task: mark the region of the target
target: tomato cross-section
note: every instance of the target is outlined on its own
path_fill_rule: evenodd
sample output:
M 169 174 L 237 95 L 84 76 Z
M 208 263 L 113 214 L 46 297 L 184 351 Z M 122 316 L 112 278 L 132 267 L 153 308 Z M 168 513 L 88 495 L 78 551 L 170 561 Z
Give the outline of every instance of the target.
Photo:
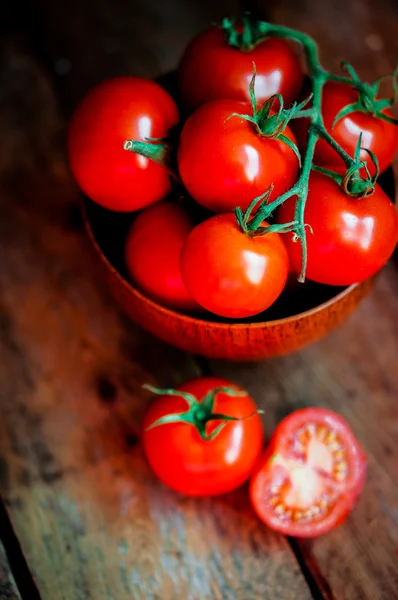
M 359 444 L 345 421 L 338 415 L 325 409 L 309 408 L 294 412 L 282 421 L 275 431 L 269 447 L 252 478 L 250 491 L 253 505 L 260 518 L 270 527 L 287 535 L 302 537 L 318 536 L 325 533 L 345 520 L 352 508 L 363 486 L 366 470 L 366 458 Z

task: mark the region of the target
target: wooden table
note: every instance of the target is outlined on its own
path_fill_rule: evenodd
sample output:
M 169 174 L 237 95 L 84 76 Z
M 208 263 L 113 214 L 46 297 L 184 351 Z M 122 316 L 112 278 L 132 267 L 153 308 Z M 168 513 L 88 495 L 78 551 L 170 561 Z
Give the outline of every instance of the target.
M 0 598 L 32 600 L 199 600 L 203 599 L 228 600 L 393 600 L 398 597 L 398 284 L 396 265 L 390 264 L 356 314 L 334 334 L 297 354 L 259 364 L 234 365 L 190 357 L 145 334 L 121 315 L 105 290 L 85 237 L 78 209 L 79 193 L 68 171 L 65 148 L 66 116 L 90 86 L 108 76 L 128 73 L 153 77 L 174 67 L 185 44 L 201 28 L 238 8 L 233 0 L 220 2 L 172 0 L 155 2 L 112 0 L 38 0 L 24 9 L 17 3 L 1 9 L 0 130 L 1 263 L 0 284 L 0 487 L 3 503 L 0 513 Z M 246 489 L 212 500 L 189 500 L 166 490 L 147 468 L 137 434 L 148 396 L 141 388 L 143 382 L 169 386 L 204 372 L 230 377 L 247 388 L 262 406 L 268 434 L 284 413 L 305 405 L 328 406 L 347 418 L 370 458 L 366 489 L 347 523 L 323 538 L 305 541 L 287 539 L 264 528 L 249 508 Z M 266 0 L 249 5 L 252 10 L 277 22 L 301 28 L 320 40 L 324 64 L 336 70 L 342 57 L 354 63 L 363 77 L 373 78 L 392 69 L 398 54 L 398 9 L 391 0 Z

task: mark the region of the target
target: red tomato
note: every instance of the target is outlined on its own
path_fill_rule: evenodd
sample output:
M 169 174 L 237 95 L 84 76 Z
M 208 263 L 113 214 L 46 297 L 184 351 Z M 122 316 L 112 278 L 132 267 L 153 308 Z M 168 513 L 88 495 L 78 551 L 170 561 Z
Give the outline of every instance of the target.
M 179 85 L 182 99 L 191 110 L 208 101 L 221 98 L 231 98 L 241 101 L 249 101 L 249 86 L 253 73 L 253 61 L 256 65 L 257 72 L 255 91 L 258 104 L 262 103 L 271 96 L 277 93 L 282 94 L 287 106 L 295 100 L 302 87 L 303 75 L 299 59 L 288 43 L 282 39 L 270 38 L 258 44 L 252 51 L 244 52 L 227 44 L 222 29 L 217 26 L 201 33 L 193 39 L 186 49 L 179 68 Z
M 319 408 L 306 408 L 292 413 L 279 424 L 263 457 L 251 479 L 250 490 L 251 501 L 255 510 L 262 521 L 271 528 L 286 535 L 301 537 L 311 537 L 324 534 L 344 521 L 352 509 L 362 489 L 366 473 L 366 457 L 354 435 L 343 418 L 331 411 Z
M 323 88 L 322 113 L 326 128 L 336 141 L 349 155 L 353 157 L 360 133 L 362 132 L 361 146 L 370 150 L 375 154 L 379 162 L 380 172 L 384 171 L 393 161 L 398 145 L 398 127 L 374 116 L 360 111 L 353 112 L 339 120 L 333 128 L 332 127 L 335 118 L 342 108 L 357 101 L 358 93 L 350 86 L 333 82 L 327 82 Z M 325 140 L 319 140 L 316 145 L 314 156 L 314 163 L 320 165 L 344 166 L 343 160 L 330 146 Z M 304 152 L 308 131 L 308 121 L 304 119 L 297 119 L 293 125 L 301 148 Z M 367 162 L 371 175 L 375 174 L 375 168 L 371 159 L 367 152 L 362 149 L 360 159 Z M 385 114 L 393 116 L 391 112 L 386 109 Z
M 193 227 L 190 217 L 184 209 L 169 201 L 163 201 L 145 209 L 136 217 L 128 235 L 125 250 L 125 257 L 126 265 L 132 279 L 145 294 L 162 304 L 178 310 L 196 310 L 200 308 L 186 288 L 181 276 L 180 262 L 181 252 L 185 241 Z
M 241 485 L 250 475 L 261 453 L 263 444 L 263 428 L 260 416 L 256 414 L 245 420 L 228 422 L 220 432 L 211 440 L 203 439 L 193 424 L 182 422 L 163 424 L 148 430 L 144 430 L 164 415 L 186 412 L 189 407 L 186 400 L 176 395 L 157 397 L 146 411 L 144 418 L 143 442 L 145 454 L 152 469 L 161 481 L 174 490 L 190 496 L 204 496 L 222 494 L 230 491 Z M 256 406 L 252 398 L 246 394 L 235 397 L 220 392 L 215 395 L 213 412 L 239 418 L 247 417 L 256 411 Z M 225 380 L 211 377 L 204 377 L 191 380 L 178 387 L 177 390 L 188 392 L 199 401 L 212 389 L 225 386 L 242 389 Z M 222 421 L 210 421 L 206 426 L 206 433 L 211 434 Z
M 129 152 L 123 149 L 124 142 L 129 139 L 143 141 L 147 138 L 162 138 L 166 136 L 169 129 L 178 122 L 178 113 L 176 105 L 168 93 L 153 81 L 135 77 L 120 77 L 103 82 L 91 91 L 80 103 L 70 123 L 68 141 L 69 160 L 73 175 L 84 193 L 103 207 L 117 211 L 134 211 L 161 199 L 170 191 L 170 181 L 168 172 L 164 167 L 143 156 Z
M 256 237 L 251 237 L 242 232 L 237 223 L 234 214 L 225 214 L 213 216 L 193 229 L 183 248 L 181 265 L 183 278 L 188 289 L 199 304 L 208 310 L 220 316 L 236 318 L 247 317 L 260 313 L 270 306 L 280 295 L 285 285 L 289 268 L 288 255 L 281 236 L 276 232 Z
M 376 184 L 374 193 L 370 196 L 360 199 L 349 198 L 337 183 L 324 174 L 313 172 L 310 177 L 309 190 L 305 209 L 304 222 L 312 227 L 313 234 L 306 230 L 308 260 L 307 265 L 307 277 L 315 282 L 340 286 L 349 285 L 363 280 L 375 274 L 387 261 L 392 254 L 398 240 L 398 217 L 395 207 L 380 187 Z M 301 250 L 299 242 L 294 242 L 292 234 L 285 234 L 284 238 L 293 268 L 298 272 L 301 265 Z M 293 221 L 295 197 L 282 204 L 277 213 L 277 222 L 282 223 Z
M 252 111 L 249 105 L 234 100 L 224 99 L 207 103 L 195 111 L 188 120 L 182 130 L 178 153 L 179 171 L 184 184 L 193 198 L 202 205 L 215 212 L 231 212 L 237 205 L 245 210 L 254 198 L 264 193 L 273 182 L 274 188 L 272 196 L 277 197 L 286 191 L 294 184 L 299 166 L 297 157 L 291 148 L 281 140 L 262 137 L 256 132 L 252 123 L 238 117 L 227 118 L 234 113 L 251 115 Z M 288 127 L 283 133 L 295 143 L 295 138 Z

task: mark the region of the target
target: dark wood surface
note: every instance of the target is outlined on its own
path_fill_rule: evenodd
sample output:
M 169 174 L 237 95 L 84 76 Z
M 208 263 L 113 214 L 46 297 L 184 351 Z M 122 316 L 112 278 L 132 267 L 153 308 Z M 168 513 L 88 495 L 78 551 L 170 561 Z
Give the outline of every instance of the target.
M 69 174 L 65 153 L 66 115 L 92 84 L 113 74 L 128 73 L 155 76 L 174 67 L 187 40 L 208 23 L 237 8 L 233 2 L 205 3 L 170 0 L 156 3 L 82 0 L 56 3 L 40 0 L 21 21 L 18 5 L 4 14 L 0 77 L 0 327 L 0 491 L 6 508 L 7 526 L 0 521 L 5 553 L 0 545 L 0 598 L 35 600 L 213 599 L 276 600 L 393 600 L 398 597 L 398 377 L 398 282 L 396 268 L 392 263 L 384 271 L 370 296 L 340 330 L 298 354 L 257 364 L 235 365 L 219 361 L 207 362 L 174 350 L 131 324 L 119 313 L 106 291 L 84 235 L 78 209 L 79 193 Z M 369 455 L 369 474 L 364 494 L 346 524 L 325 537 L 305 542 L 288 540 L 262 527 L 251 511 L 245 488 L 220 499 L 188 500 L 163 488 L 148 470 L 138 438 L 140 420 L 149 397 L 141 388 L 143 382 L 172 385 L 203 372 L 229 377 L 246 386 L 263 408 L 267 433 L 286 412 L 304 405 L 325 405 L 345 415 Z M 362 76 L 373 78 L 392 68 L 398 53 L 398 8 L 390 1 L 275 0 L 251 5 L 252 9 L 278 22 L 303 28 L 320 40 L 325 64 L 335 69 L 343 57 L 355 63 Z
M 22 600 L 20 595 L 14 579 L 5 550 L 1 542 L 0 543 L 0 600 Z

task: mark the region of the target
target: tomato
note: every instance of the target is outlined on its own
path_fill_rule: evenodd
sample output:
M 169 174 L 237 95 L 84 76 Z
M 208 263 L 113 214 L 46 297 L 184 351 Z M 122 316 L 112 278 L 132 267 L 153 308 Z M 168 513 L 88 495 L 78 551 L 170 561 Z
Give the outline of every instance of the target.
M 344 419 L 332 411 L 319 408 L 306 408 L 292 413 L 279 424 L 274 433 L 269 446 L 251 478 L 250 489 L 251 502 L 260 519 L 271 528 L 286 535 L 301 537 L 311 537 L 324 534 L 344 521 L 352 509 L 362 489 L 366 473 L 366 457 L 353 433 Z
M 341 119 L 332 127 L 335 118 L 342 108 L 357 101 L 359 95 L 351 86 L 333 82 L 327 82 L 323 88 L 322 113 L 326 128 L 336 141 L 349 155 L 353 157 L 360 133 L 362 132 L 361 146 L 370 150 L 376 155 L 381 173 L 392 164 L 398 146 L 398 126 L 371 115 L 360 111 L 351 113 Z M 331 147 L 325 140 L 319 140 L 316 145 L 314 156 L 314 163 L 319 165 L 344 166 L 343 160 Z M 297 119 L 294 124 L 294 130 L 297 135 L 301 149 L 304 150 L 308 132 L 308 121 L 304 119 Z M 360 159 L 367 162 L 371 174 L 375 175 L 375 167 L 368 153 L 362 149 Z M 391 117 L 394 115 L 386 109 L 384 113 Z
M 182 275 L 187 288 L 198 303 L 209 311 L 224 317 L 240 318 L 258 314 L 270 306 L 280 295 L 285 285 L 289 268 L 289 261 L 287 252 L 280 234 L 272 233 L 256 237 L 251 237 L 242 232 L 237 223 L 234 215 L 226 213 L 214 216 L 195 227 L 188 237 L 183 249 L 181 261 Z
M 292 149 L 283 141 L 260 136 L 256 131 L 253 124 L 239 117 L 227 118 L 234 113 L 251 115 L 252 111 L 248 104 L 228 99 L 220 99 L 203 105 L 192 114 L 182 130 L 178 152 L 179 171 L 184 184 L 194 199 L 199 203 L 215 212 L 231 212 L 238 205 L 244 210 L 254 198 L 264 193 L 273 183 L 274 187 L 272 196 L 277 197 L 286 191 L 294 184 L 299 166 L 297 157 Z M 283 134 L 295 143 L 295 139 L 290 128 L 286 128 Z
M 287 106 L 295 100 L 302 87 L 303 75 L 299 59 L 288 43 L 282 39 L 270 38 L 260 43 L 251 51 L 244 52 L 227 44 L 222 28 L 213 27 L 197 35 L 187 47 L 179 68 L 179 86 L 183 102 L 191 109 L 211 100 L 222 98 L 231 98 L 241 101 L 249 101 L 249 86 L 253 71 L 253 61 L 256 65 L 257 73 L 255 89 L 258 104 L 262 104 L 264 100 L 277 93 L 282 94 Z
M 124 142 L 130 139 L 143 141 L 147 138 L 164 138 L 170 128 L 178 122 L 178 113 L 176 105 L 168 93 L 155 82 L 137 77 L 120 77 L 105 81 L 93 89 L 81 102 L 72 118 L 69 129 L 68 142 L 69 160 L 72 172 L 79 186 L 86 195 L 105 208 L 117 211 L 134 211 L 161 199 L 167 194 L 170 188 L 169 175 L 165 167 L 141 155 L 131 153 L 123 149 Z
M 183 421 L 163 424 L 147 429 L 160 418 L 178 413 L 186 414 L 189 409 L 189 403 L 177 394 L 158 396 L 149 406 L 144 416 L 143 429 L 143 443 L 145 454 L 152 469 L 161 481 L 174 490 L 190 496 L 206 496 L 226 493 L 241 485 L 250 475 L 262 451 L 263 441 L 263 428 L 260 416 L 255 414 L 256 406 L 252 398 L 240 388 L 225 380 L 211 377 L 201 377 L 189 381 L 178 387 L 178 391 L 187 392 L 195 397 L 198 402 L 190 410 L 194 423 L 188 423 Z M 213 389 L 214 404 L 210 412 L 246 420 L 229 421 L 212 439 L 203 439 L 198 430 L 203 426 L 203 414 L 199 411 L 209 414 L 209 410 L 204 410 L 204 402 L 198 403 Z M 222 420 L 213 420 L 204 425 L 206 434 L 211 434 L 221 424 Z M 219 388 L 233 388 L 242 394 L 235 397 L 220 391 L 215 391 Z M 195 426 L 195 414 L 199 416 Z
M 187 212 L 176 204 L 169 201 L 162 201 L 146 208 L 136 217 L 128 234 L 125 249 L 125 260 L 128 271 L 133 281 L 146 294 L 163 305 L 180 310 L 196 310 L 200 308 L 186 288 L 181 276 L 180 261 L 181 252 L 185 241 L 193 227 L 191 219 Z
M 306 274 L 309 279 L 321 283 L 339 286 L 349 285 L 363 280 L 375 274 L 387 261 L 393 252 L 398 238 L 398 217 L 395 207 L 380 187 L 376 184 L 374 193 L 366 198 L 356 199 L 348 197 L 337 183 L 324 174 L 313 172 L 310 177 L 308 195 L 305 209 L 304 222 L 312 227 L 313 235 L 306 229 L 308 261 Z M 284 235 L 292 266 L 298 273 L 301 265 L 301 252 L 300 243 L 293 240 L 293 236 L 289 233 Z M 295 198 L 291 198 L 281 205 L 277 214 L 277 222 L 282 223 L 293 221 Z

